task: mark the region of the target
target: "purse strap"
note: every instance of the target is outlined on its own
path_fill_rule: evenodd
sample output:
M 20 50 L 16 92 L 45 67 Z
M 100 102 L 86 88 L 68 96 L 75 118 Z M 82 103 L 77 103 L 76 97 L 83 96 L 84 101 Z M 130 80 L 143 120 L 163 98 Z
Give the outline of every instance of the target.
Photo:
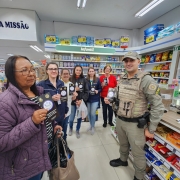
M 59 148 L 59 141 L 57 137 L 56 141 L 57 139 L 57 145 L 56 143 L 57 147 L 57 158 L 58 162 L 57 163 L 59 168 L 60 166 L 60 156 L 59 151 L 60 153 Z M 63 138 L 62 139 L 62 135 L 60 138 L 62 142 L 63 147 L 65 154 L 65 155 L 67 159 L 67 161 L 69 161 L 65 147 L 66 144 Z M 56 134 L 57 136 L 57 131 Z M 56 137 L 56 136 L 55 135 L 55 137 Z

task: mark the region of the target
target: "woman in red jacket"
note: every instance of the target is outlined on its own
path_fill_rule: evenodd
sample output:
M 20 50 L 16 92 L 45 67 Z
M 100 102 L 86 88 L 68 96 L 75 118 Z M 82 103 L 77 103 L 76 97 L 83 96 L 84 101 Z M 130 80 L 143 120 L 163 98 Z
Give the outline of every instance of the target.
M 104 122 L 103 127 L 105 128 L 107 125 L 107 108 L 108 110 L 108 114 L 109 124 L 110 126 L 114 126 L 112 122 L 113 114 L 113 112 L 112 107 L 104 102 L 104 98 L 107 97 L 108 89 L 111 88 L 115 88 L 117 86 L 117 82 L 116 77 L 110 74 L 111 70 L 112 72 L 111 66 L 108 65 L 104 67 L 104 72 L 105 74 L 100 77 L 101 86 L 102 86 L 101 96 L 101 100 L 103 109 L 103 116 Z

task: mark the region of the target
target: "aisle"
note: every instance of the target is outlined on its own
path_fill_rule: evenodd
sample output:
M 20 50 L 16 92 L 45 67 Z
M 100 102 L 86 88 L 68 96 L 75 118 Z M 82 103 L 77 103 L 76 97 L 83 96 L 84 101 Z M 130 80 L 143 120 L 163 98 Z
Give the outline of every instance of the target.
M 106 129 L 102 127 L 103 122 L 102 118 L 102 114 L 103 113 L 99 112 L 99 119 L 96 123 L 96 132 L 93 136 L 90 134 L 86 132 L 87 127 L 88 129 L 89 123 L 82 123 L 81 132 L 81 138 L 77 139 L 74 132 L 73 136 L 68 136 L 67 140 L 70 148 L 75 152 L 75 161 L 81 177 L 80 180 L 132 180 L 134 175 L 134 170 L 132 165 L 130 161 L 128 167 L 120 167 L 114 168 L 109 165 L 109 161 L 112 159 L 120 157 L 119 156 L 119 147 L 117 143 L 111 134 L 109 124 Z M 48 180 L 47 175 L 48 174 L 45 174 L 42 180 Z M 75 125 L 74 128 L 75 130 Z

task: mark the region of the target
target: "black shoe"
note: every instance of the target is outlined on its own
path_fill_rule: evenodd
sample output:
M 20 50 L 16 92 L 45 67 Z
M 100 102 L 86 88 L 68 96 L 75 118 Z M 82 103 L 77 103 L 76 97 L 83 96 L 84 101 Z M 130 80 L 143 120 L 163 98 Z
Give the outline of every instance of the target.
M 104 129 L 107 125 L 105 122 L 103 125 Z
M 141 179 L 137 179 L 134 175 L 134 179 L 132 180 L 139 180 Z
M 109 124 L 110 126 L 114 126 L 114 125 L 111 121 Z
M 128 162 L 126 161 L 124 162 L 123 160 L 122 162 L 120 158 L 116 159 L 110 161 L 110 165 L 114 167 L 123 166 L 128 166 Z

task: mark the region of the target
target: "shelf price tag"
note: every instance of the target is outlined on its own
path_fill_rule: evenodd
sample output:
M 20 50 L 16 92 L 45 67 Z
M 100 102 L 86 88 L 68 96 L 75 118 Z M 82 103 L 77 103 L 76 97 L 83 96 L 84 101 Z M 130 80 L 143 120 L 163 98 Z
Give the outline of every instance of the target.
M 167 145 L 166 147 L 173 152 L 174 148 L 168 144 Z
M 56 43 L 57 39 L 56 36 L 46 36 L 45 38 L 46 42 L 51 43 Z
M 61 39 L 60 42 L 61 45 L 70 45 L 71 43 L 70 39 Z
M 175 154 L 179 157 L 180 157 L 180 152 L 176 150 Z
M 104 39 L 96 39 L 95 41 L 95 45 L 99 46 L 103 46 L 104 44 Z
M 154 35 L 150 36 L 146 38 L 146 43 L 149 43 L 154 41 L 155 40 Z
M 86 37 L 84 36 L 79 36 L 78 39 L 78 43 L 86 43 Z

